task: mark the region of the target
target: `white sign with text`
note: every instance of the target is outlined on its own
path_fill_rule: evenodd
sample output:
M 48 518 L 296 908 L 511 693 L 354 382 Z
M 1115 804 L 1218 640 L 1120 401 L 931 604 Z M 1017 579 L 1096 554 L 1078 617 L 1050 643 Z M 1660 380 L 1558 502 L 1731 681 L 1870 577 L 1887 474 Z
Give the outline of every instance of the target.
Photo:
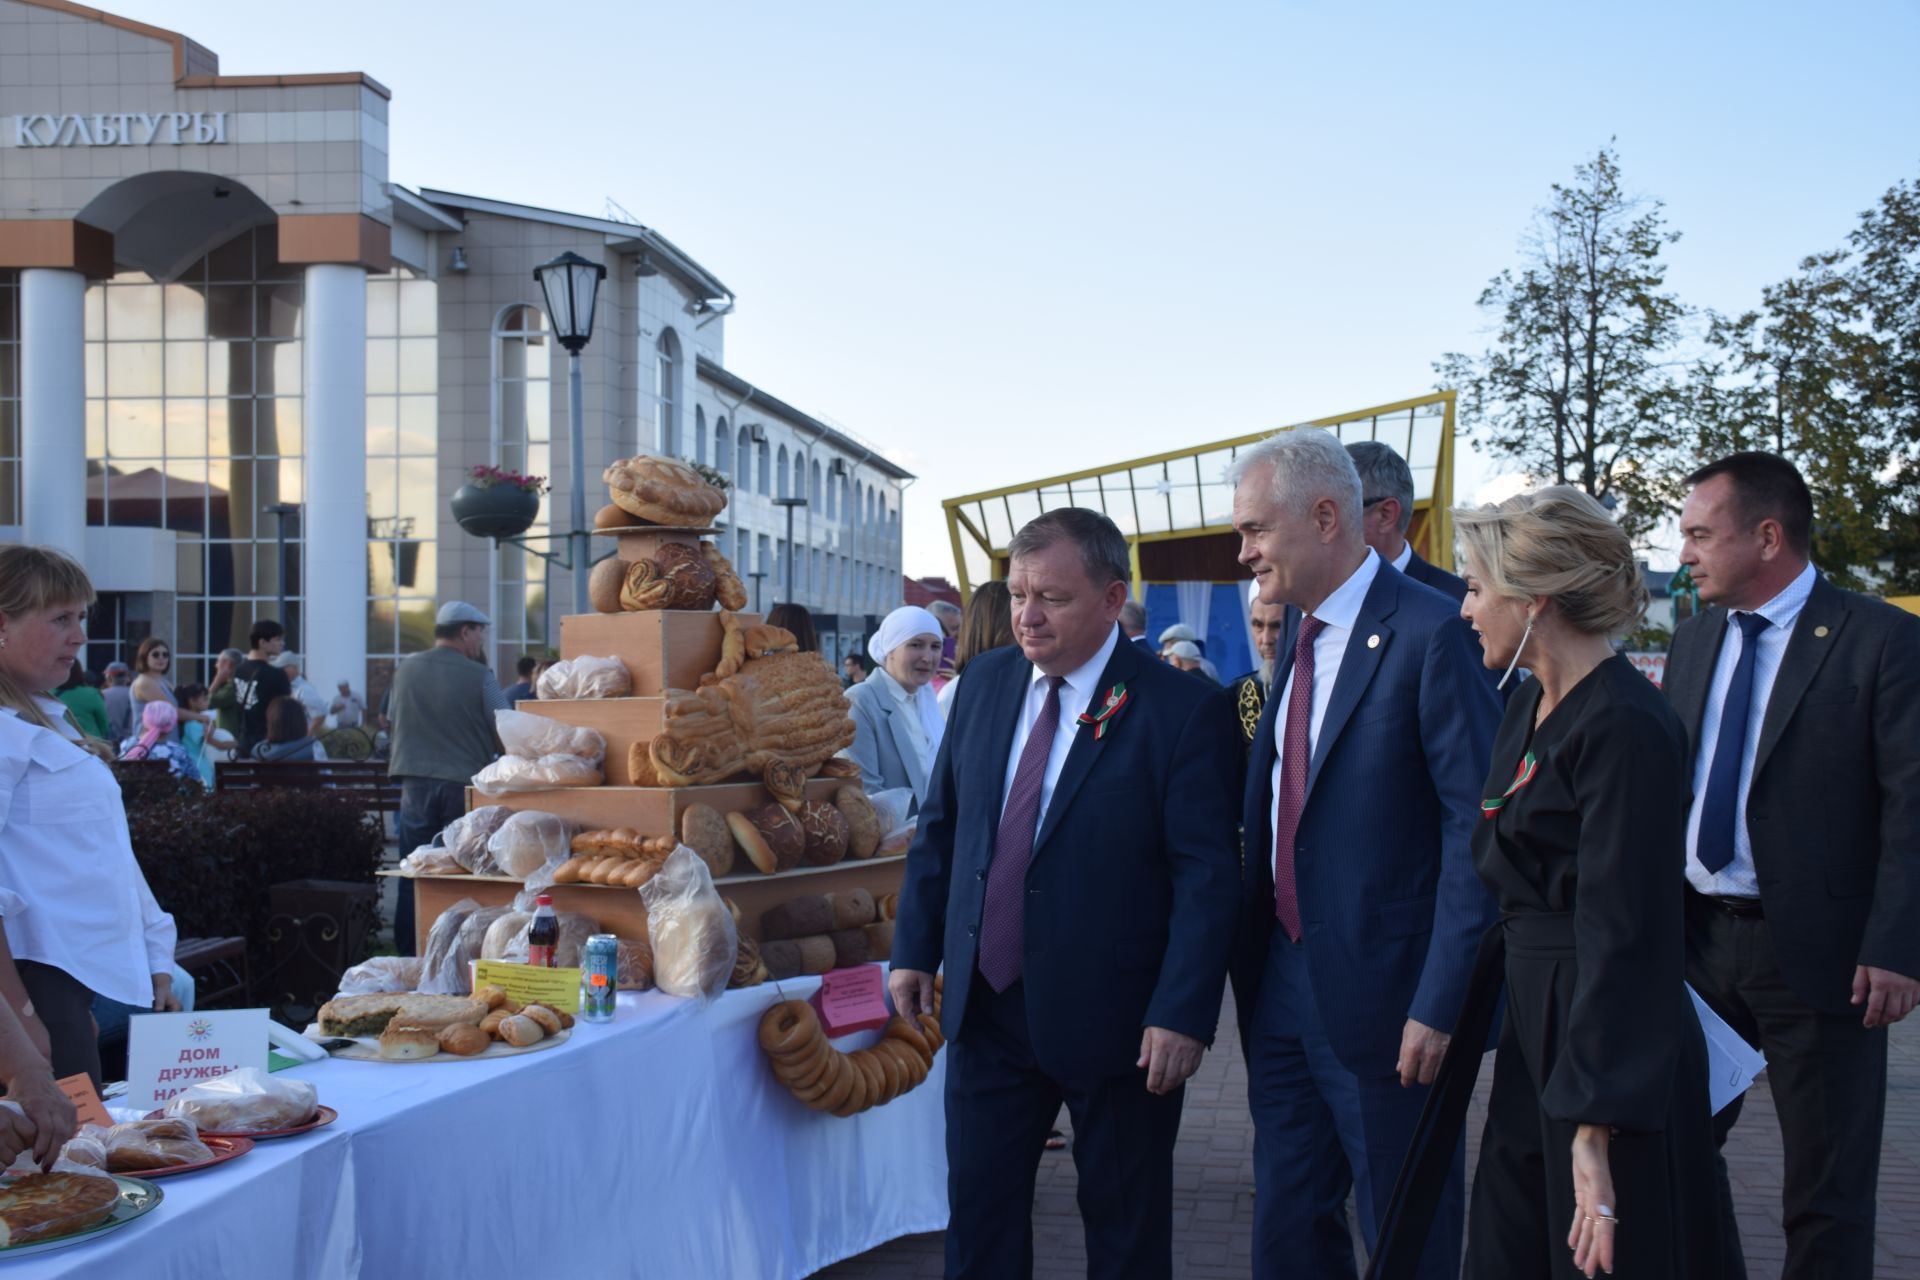
M 162 1107 L 179 1091 L 243 1067 L 268 1068 L 268 1012 L 265 1008 L 136 1015 L 129 1020 L 128 1092 L 123 1105 L 144 1111 Z

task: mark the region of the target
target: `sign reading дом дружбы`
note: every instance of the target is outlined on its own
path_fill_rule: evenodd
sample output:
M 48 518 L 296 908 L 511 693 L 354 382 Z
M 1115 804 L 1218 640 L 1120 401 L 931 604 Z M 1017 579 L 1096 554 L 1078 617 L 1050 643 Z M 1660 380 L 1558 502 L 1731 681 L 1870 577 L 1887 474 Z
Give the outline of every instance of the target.
M 171 112 L 122 112 L 83 114 L 25 114 L 13 116 L 11 129 L 0 132 L 13 146 L 23 148 L 227 144 L 227 112 Z

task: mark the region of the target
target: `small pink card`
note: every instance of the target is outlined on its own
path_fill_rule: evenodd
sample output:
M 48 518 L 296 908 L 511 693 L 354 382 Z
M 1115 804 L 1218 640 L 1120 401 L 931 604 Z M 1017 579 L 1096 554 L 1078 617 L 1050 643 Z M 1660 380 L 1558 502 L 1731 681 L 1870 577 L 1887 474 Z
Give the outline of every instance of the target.
M 884 979 L 880 966 L 870 964 L 831 971 L 824 976 L 820 987 L 810 999 L 829 1038 L 836 1038 L 856 1032 L 884 1027 L 892 1018 L 885 999 Z

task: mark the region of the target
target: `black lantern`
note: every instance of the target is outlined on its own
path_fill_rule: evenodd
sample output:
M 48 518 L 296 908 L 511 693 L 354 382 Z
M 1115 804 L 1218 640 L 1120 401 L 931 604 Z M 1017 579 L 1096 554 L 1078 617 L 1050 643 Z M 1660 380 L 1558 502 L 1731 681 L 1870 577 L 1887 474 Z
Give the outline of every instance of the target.
M 542 290 L 556 340 L 571 354 L 577 356 L 592 336 L 598 289 L 607 272 L 606 266 L 569 251 L 534 269 L 533 273 Z

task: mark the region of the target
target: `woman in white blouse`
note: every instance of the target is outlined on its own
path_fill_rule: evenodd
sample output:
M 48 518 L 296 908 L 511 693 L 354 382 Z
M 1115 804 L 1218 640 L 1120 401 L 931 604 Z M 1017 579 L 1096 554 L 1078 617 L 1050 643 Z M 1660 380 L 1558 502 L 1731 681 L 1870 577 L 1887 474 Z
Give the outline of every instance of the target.
M 846 692 L 856 730 L 856 741 L 847 753 L 860 767 L 863 784 L 869 792 L 911 787 L 916 807 L 925 798 L 927 781 L 943 730 L 944 718 L 930 684 L 940 660 L 944 630 L 931 611 L 915 606 L 903 606 L 888 615 L 869 642 L 868 650 L 876 665 L 869 677 Z
M 12 962 L 0 970 L 0 987 L 32 1030 L 38 1022 L 48 1038 L 55 1077 L 85 1072 L 99 1085 L 100 1061 L 90 1010 L 94 994 L 160 1011 L 178 1010 L 169 970 L 176 939 L 173 918 L 159 908 L 134 858 L 118 783 L 101 758 L 88 749 L 59 702 L 44 692 L 58 684 L 86 641 L 85 621 L 95 594 L 82 567 L 56 549 L 11 545 L 0 548 L 0 885 L 22 906 L 5 914 L 4 931 Z

